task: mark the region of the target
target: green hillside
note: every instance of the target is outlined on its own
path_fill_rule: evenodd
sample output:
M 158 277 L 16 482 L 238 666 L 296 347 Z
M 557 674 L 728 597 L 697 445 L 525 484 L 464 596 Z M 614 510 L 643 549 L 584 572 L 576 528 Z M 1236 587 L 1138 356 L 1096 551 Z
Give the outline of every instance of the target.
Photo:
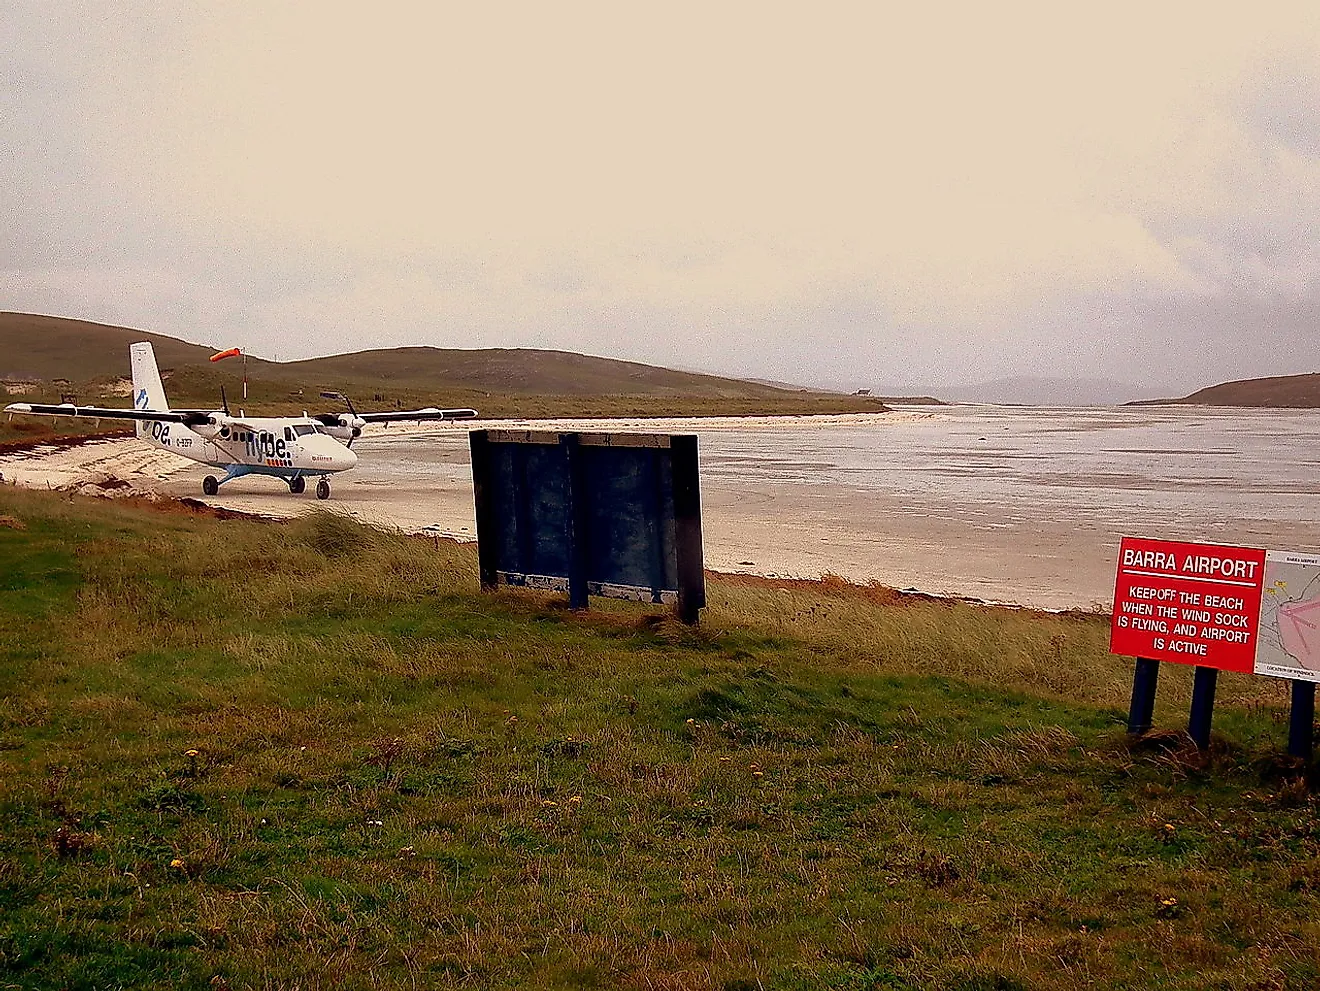
M 1320 407 L 1320 374 L 1312 373 L 1228 382 L 1202 389 L 1184 398 L 1181 402 L 1214 405 L 1257 407 L 1280 407 L 1309 408 Z
M 163 335 L 67 318 L 0 312 L 0 379 L 11 383 L 8 392 L 0 381 L 0 401 L 57 402 L 70 393 L 82 404 L 124 405 L 127 400 L 128 344 L 145 339 L 153 342 L 171 403 L 177 406 L 215 408 L 222 393 L 250 414 L 288 415 L 337 409 L 337 403 L 319 398 L 322 390 L 347 393 L 362 408 L 471 407 L 492 418 L 685 416 L 690 415 L 802 415 L 885 411 L 885 402 L 875 398 L 776 388 L 768 385 L 559 351 L 524 349 L 445 349 L 426 347 L 383 349 L 284 363 L 249 358 L 249 396 L 242 400 L 242 362 L 209 362 L 216 348 L 186 343 Z M 19 418 L 0 422 L 0 445 L 99 429 L 88 420 Z
M 1280 408 L 1320 408 L 1320 372 L 1294 375 L 1230 381 L 1205 388 L 1179 399 L 1167 399 L 1128 404 L 1130 405 L 1173 404 L 1192 404 L 1243 407 Z
M 552 350 L 522 349 L 440 349 L 427 346 L 376 350 L 280 364 L 279 372 L 303 380 L 339 380 L 380 381 L 420 388 L 439 385 L 485 391 L 496 390 L 526 395 L 602 395 L 617 394 L 681 396 L 712 398 L 782 398 L 796 392 L 745 381 L 678 371 L 637 363 Z
M 150 341 L 153 345 L 161 368 L 206 363 L 216 349 L 184 342 L 168 336 L 75 319 L 0 311 L 0 379 L 50 381 L 58 378 L 80 383 L 92 380 L 120 378 L 128 375 L 128 345 L 138 341 Z
M 801 393 L 744 381 L 560 351 L 529 349 L 445 349 L 430 347 L 404 347 L 372 350 L 290 362 L 275 362 L 249 357 L 248 374 L 252 381 L 307 387 L 354 385 L 374 390 L 382 385 L 417 393 L 456 390 L 523 395 L 597 396 L 618 395 L 781 400 Z M 237 362 L 216 365 L 208 361 L 217 348 L 186 343 L 163 335 L 66 318 L 0 312 L 0 378 L 50 381 L 59 378 L 75 382 L 120 378 L 127 374 L 127 346 L 142 339 L 153 342 L 161 369 L 189 373 L 179 381 L 218 382 L 223 374 L 238 375 Z

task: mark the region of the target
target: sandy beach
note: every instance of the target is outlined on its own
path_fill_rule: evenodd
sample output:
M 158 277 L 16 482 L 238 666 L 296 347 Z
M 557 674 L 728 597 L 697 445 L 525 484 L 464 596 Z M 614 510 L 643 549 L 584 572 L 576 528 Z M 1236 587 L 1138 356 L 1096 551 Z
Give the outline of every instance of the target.
M 808 578 L 831 572 L 854 580 L 1047 608 L 1102 607 L 1111 602 L 1117 538 L 1126 533 L 1287 548 L 1320 548 L 1320 523 L 1308 509 L 1317 504 L 1304 464 L 1295 476 L 1275 478 L 1266 494 L 1248 489 L 1253 468 L 1241 468 L 1244 479 L 1225 474 L 1224 464 L 1241 464 L 1217 432 L 1208 448 L 1173 447 L 1168 434 L 1209 430 L 1242 437 L 1240 418 L 1212 422 L 1185 414 L 1103 414 L 906 410 L 878 416 L 607 421 L 499 421 L 499 428 L 697 432 L 702 438 L 702 494 L 706 563 L 713 570 Z M 210 504 L 278 518 L 325 506 L 373 524 L 473 540 L 475 531 L 467 441 L 468 423 L 376 430 L 355 443 L 360 466 L 334 478 L 330 502 L 294 496 L 272 479 L 249 477 L 227 484 Z M 140 490 L 201 499 L 201 477 L 214 471 L 129 439 L 0 456 L 0 471 L 8 481 L 35 488 L 66 488 L 113 475 Z M 1249 442 L 1267 447 L 1296 434 L 1297 424 L 1257 420 L 1278 427 Z M 1187 469 L 1163 470 L 1180 456 L 1203 469 L 1204 478 L 1191 478 Z M 1131 434 L 1138 427 L 1151 436 L 1135 447 Z M 1126 448 L 1112 444 L 1117 430 Z

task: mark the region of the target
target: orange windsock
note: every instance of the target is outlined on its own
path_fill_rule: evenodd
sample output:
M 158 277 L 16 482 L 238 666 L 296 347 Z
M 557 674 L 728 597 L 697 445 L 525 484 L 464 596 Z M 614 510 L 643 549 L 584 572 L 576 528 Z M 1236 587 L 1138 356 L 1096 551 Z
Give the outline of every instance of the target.
M 211 356 L 209 360 L 215 362 L 230 357 L 238 356 L 242 354 L 241 349 L 235 347 L 217 353 Z

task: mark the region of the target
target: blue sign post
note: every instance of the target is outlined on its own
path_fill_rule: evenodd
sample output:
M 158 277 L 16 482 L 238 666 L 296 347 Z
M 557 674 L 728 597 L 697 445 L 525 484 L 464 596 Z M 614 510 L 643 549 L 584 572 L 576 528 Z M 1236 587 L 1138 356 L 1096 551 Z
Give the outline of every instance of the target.
M 491 430 L 471 432 L 470 437 L 482 588 L 506 585 L 567 590 L 572 608 L 586 608 L 589 594 L 676 603 L 682 621 L 694 624 L 705 601 L 697 438 L 692 435 L 620 434 Z

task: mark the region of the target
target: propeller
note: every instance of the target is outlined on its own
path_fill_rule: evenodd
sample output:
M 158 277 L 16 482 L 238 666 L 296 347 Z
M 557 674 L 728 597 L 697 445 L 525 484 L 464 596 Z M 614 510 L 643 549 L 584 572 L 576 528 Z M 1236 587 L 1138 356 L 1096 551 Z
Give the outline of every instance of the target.
M 328 391 L 322 391 L 320 397 L 340 401 L 346 404 L 349 410 L 350 416 L 346 417 L 342 415 L 324 414 L 315 418 L 327 426 L 335 426 L 349 430 L 349 436 L 345 445 L 351 449 L 353 441 L 360 435 L 362 428 L 367 422 L 359 416 L 350 398 L 340 392 Z
M 220 387 L 223 412 L 228 416 L 232 414 L 228 405 L 224 386 L 223 383 Z
M 339 392 L 329 391 L 324 391 L 320 394 L 322 398 L 333 399 L 341 401 L 347 405 L 350 412 L 357 419 L 358 414 L 349 397 Z

